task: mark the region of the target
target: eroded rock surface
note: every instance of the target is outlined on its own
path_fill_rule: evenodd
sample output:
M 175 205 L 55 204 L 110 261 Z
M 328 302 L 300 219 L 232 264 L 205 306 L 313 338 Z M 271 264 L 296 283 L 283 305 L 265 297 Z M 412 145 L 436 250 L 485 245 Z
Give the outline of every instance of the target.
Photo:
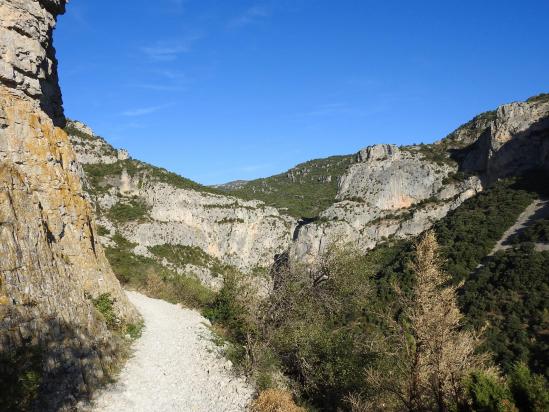
M 296 262 L 313 261 L 335 242 L 350 242 L 363 251 L 390 237 L 403 238 L 419 234 L 466 200 L 501 178 L 520 175 L 530 170 L 549 167 L 549 96 L 541 95 L 527 101 L 500 106 L 496 111 L 484 113 L 435 144 L 404 147 L 400 148 L 393 145 L 377 145 L 365 148 L 357 154 L 357 162 L 350 166 L 340 180 L 336 203 L 320 214 L 319 219 L 301 227 L 291 248 L 291 258 Z
M 88 183 L 86 187 L 90 198 L 96 205 L 100 216 L 99 223 L 110 231 L 100 239 L 106 244 L 115 247 L 112 241 L 113 235 L 118 234 L 134 244 L 134 253 L 154 258 L 151 248 L 158 246 L 173 246 L 198 247 L 214 259 L 246 271 L 257 269 L 269 269 L 273 262 L 274 256 L 288 249 L 295 224 L 295 219 L 282 214 L 276 209 L 256 200 L 245 200 L 232 196 L 219 194 L 214 190 L 202 186 L 161 169 L 130 158 L 125 150 L 117 150 L 81 124 L 70 122 L 66 128 L 74 145 L 79 161 L 87 172 Z M 215 288 L 219 287 L 219 279 L 208 275 L 210 266 L 185 265 L 174 269 L 182 274 L 194 275 L 206 284 Z M 123 217 L 113 213 L 122 205 L 138 205 L 144 212 L 138 216 Z M 168 263 L 159 258 L 160 263 Z
M 34 369 L 41 383 L 30 399 L 41 410 L 56 410 L 71 404 L 72 397 L 87 393 L 104 379 L 112 366 L 115 341 L 91 303 L 92 298 L 108 292 L 116 301 L 116 310 L 121 321 L 134 321 L 138 316 L 125 296 L 112 272 L 99 243 L 92 211 L 84 196 L 73 149 L 65 132 L 54 124 L 63 122 L 61 96 L 57 82 L 55 55 L 51 40 L 51 34 L 58 14 L 64 11 L 65 1 L 3 0 L 0 8 L 0 257 L 0 353 L 16 362 L 2 367 L 18 368 L 17 359 L 30 351 L 36 353 Z

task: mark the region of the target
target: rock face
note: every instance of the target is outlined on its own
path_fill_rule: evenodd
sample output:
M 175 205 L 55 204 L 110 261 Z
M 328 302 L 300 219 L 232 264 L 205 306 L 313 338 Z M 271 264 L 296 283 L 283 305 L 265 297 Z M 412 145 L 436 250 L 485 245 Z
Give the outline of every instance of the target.
M 100 239 L 108 246 L 113 244 L 111 240 L 115 234 L 121 235 L 135 245 L 134 253 L 154 258 L 151 248 L 158 246 L 174 246 L 197 247 L 213 258 L 246 272 L 256 269 L 268 269 L 272 264 L 275 255 L 284 252 L 290 245 L 296 219 L 280 214 L 276 208 L 267 206 L 262 202 L 255 200 L 249 201 L 222 194 L 148 164 L 129 158 L 126 151 L 115 149 L 89 129 L 85 134 L 82 128 L 70 121 L 66 128 L 75 148 L 78 160 L 87 172 L 88 180 L 87 190 L 100 215 L 99 223 L 110 231 Z M 215 283 L 213 276 L 208 276 L 208 267 L 192 267 L 180 268 L 182 272 L 195 275 L 210 287 Z M 113 213 L 123 205 L 133 205 L 140 204 L 143 213 L 129 218 L 120 217 Z
M 151 256 L 150 248 L 160 245 L 176 245 L 197 246 L 215 258 L 244 270 L 271 265 L 275 256 L 288 249 L 293 262 L 314 261 L 331 243 L 343 241 L 352 243 L 364 252 L 389 237 L 404 238 L 417 235 L 499 178 L 520 174 L 532 168 L 548 167 L 549 97 L 541 95 L 526 102 L 505 105 L 492 112 L 483 113 L 435 144 L 402 147 L 386 144 L 370 146 L 358 152 L 352 160 L 342 156 L 327 165 L 340 174 L 334 202 L 320 213 L 317 219 L 305 219 L 296 225 L 297 221 L 261 203 L 213 193 L 198 185 L 180 185 L 165 179 L 154 178 L 160 169 L 142 163 L 128 160 L 125 152 L 115 150 L 82 124 L 69 124 L 67 129 L 76 148 L 78 158 L 97 187 L 91 191 L 96 203 L 103 212 L 100 222 L 111 231 L 109 236 L 101 238 L 108 246 L 114 233 L 119 233 L 135 244 L 135 253 Z M 109 211 L 135 197 L 141 199 L 147 207 L 147 216 L 122 223 L 111 220 Z M 322 166 L 330 159 L 307 162 L 291 171 L 323 177 Z M 286 187 L 273 177 L 257 181 L 253 187 L 283 191 Z M 212 280 L 204 268 L 193 269 L 206 284 Z M 294 180 L 303 178 L 290 171 L 287 177 Z M 330 165 L 336 161 L 342 162 L 342 171 Z M 281 198 L 294 193 L 296 186 L 292 186 Z M 111 171 L 103 171 L 108 164 Z M 92 176 L 101 175 L 99 181 Z
M 507 104 L 499 107 L 495 113 L 493 120 L 476 141 L 472 142 L 465 150 L 466 153 L 461 165 L 463 171 L 479 173 L 484 176 L 488 184 L 502 177 L 519 175 L 532 168 L 547 168 L 549 164 L 549 97 L 532 98 L 530 101 Z
M 65 0 L 43 0 L 39 1 L 21 0 L 4 0 L 0 5 L 0 81 L 7 86 L 21 91 L 30 98 L 39 102 L 42 109 L 53 120 L 55 125 L 62 125 L 64 120 L 62 105 L 61 92 L 58 84 L 57 69 L 57 62 L 51 36 L 57 15 L 63 13 L 65 9 Z
M 432 145 L 422 145 L 399 148 L 393 145 L 376 145 L 365 148 L 357 154 L 357 163 L 351 165 L 340 179 L 336 198 L 337 202 L 320 214 L 319 219 L 299 228 L 292 246 L 290 255 L 293 261 L 313 261 L 335 242 L 349 242 L 366 251 L 388 237 L 404 238 L 421 233 L 463 202 L 500 178 L 519 175 L 532 169 L 549 168 L 549 95 L 541 95 L 524 102 L 503 105 L 493 112 L 484 113 L 461 127 L 444 139 Z
M 137 315 L 125 296 L 112 272 L 99 243 L 92 211 L 84 196 L 73 150 L 65 131 L 55 126 L 64 122 L 51 37 L 57 14 L 64 11 L 65 1 L 3 0 L 0 7 L 0 256 L 0 353 L 16 360 L 14 365 L 3 364 L 2 368 L 18 368 L 17 357 L 28 352 L 40 352 L 35 367 L 42 383 L 30 399 L 43 410 L 57 410 L 71 401 L 71 396 L 85 394 L 100 382 L 112 366 L 114 341 L 103 320 L 93 307 L 91 298 L 107 292 L 116 300 L 117 313 L 122 322 L 135 320 Z
M 482 189 L 479 177 L 471 177 L 463 181 L 454 181 L 449 177 L 457 171 L 457 165 L 453 165 L 450 161 L 437 163 L 427 159 L 417 146 L 403 149 L 390 145 L 377 145 L 361 150 L 357 156 L 358 162 L 350 166 L 340 180 L 336 203 L 320 214 L 319 220 L 302 227 L 291 249 L 291 256 L 294 261 L 312 262 L 335 242 L 348 242 L 364 251 L 373 247 L 382 240 L 391 237 L 404 238 L 421 233 L 464 201 Z

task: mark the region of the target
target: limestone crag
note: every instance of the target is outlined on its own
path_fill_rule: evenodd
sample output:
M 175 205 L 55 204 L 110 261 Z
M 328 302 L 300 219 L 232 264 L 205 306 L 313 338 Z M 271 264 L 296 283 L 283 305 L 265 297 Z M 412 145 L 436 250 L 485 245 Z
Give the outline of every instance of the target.
M 518 102 L 500 106 L 493 116 L 493 120 L 476 141 L 469 145 L 461 165 L 462 170 L 478 173 L 484 176 L 488 184 L 502 177 L 518 175 L 533 168 L 549 167 L 549 98 L 533 98 L 525 102 Z
M 269 267 L 273 262 L 275 254 L 282 253 L 289 245 L 294 222 L 291 218 L 281 215 L 275 208 L 266 206 L 261 201 L 246 201 L 230 197 L 171 187 L 166 184 L 157 184 L 150 186 L 145 186 L 140 193 L 151 207 L 151 222 L 133 223 L 123 229 L 129 240 L 148 247 L 160 244 L 173 244 L 197 246 L 209 254 L 244 270 L 256 267 Z
M 404 238 L 419 234 L 460 204 L 500 178 L 519 175 L 533 169 L 549 168 L 549 96 L 541 95 L 524 102 L 514 103 L 501 106 L 496 111 L 484 113 L 461 127 L 444 139 L 432 145 L 419 145 L 399 148 L 393 145 L 376 145 L 365 148 L 357 154 L 357 162 L 351 165 L 340 179 L 336 203 L 321 213 L 318 219 L 300 227 L 291 248 L 291 257 L 295 262 L 313 261 L 335 242 L 349 242 L 366 251 L 389 237 Z
M 92 210 L 85 198 L 78 174 L 79 170 L 71 144 L 65 132 L 55 125 L 63 123 L 63 113 L 57 79 L 55 56 L 50 37 L 58 14 L 64 11 L 65 1 L 4 0 L 0 6 L 0 256 L 0 355 L 15 363 L 2 363 L 2 368 L 19 368 L 18 359 L 26 359 L 26 353 L 38 353 L 34 367 L 42 382 L 29 399 L 29 409 L 58 410 L 69 406 L 76 396 L 86 394 L 101 382 L 112 367 L 116 343 L 102 318 L 94 308 L 91 299 L 108 292 L 116 301 L 117 315 L 122 322 L 137 320 L 137 314 L 126 298 L 111 270 L 98 239 Z
M 439 164 L 425 160 L 419 152 L 401 150 L 395 145 L 375 145 L 360 151 L 358 155 L 358 162 L 350 166 L 340 181 L 336 200 L 357 199 L 362 199 L 371 206 L 381 210 L 396 210 L 409 207 L 417 203 L 433 196 L 442 189 L 444 179 L 456 168 L 446 163 Z
M 357 156 L 357 163 L 351 165 L 340 180 L 336 203 L 320 214 L 318 221 L 306 225 L 300 228 L 297 238 L 292 246 L 291 255 L 294 261 L 313 261 L 335 242 L 348 242 L 363 250 L 370 249 L 381 241 L 390 237 L 404 238 L 421 233 L 464 201 L 482 189 L 479 177 L 471 177 L 463 181 L 454 181 L 449 177 L 457 172 L 458 166 L 449 162 L 436 163 L 425 158 L 417 147 L 410 147 L 405 150 L 392 145 L 376 145 L 361 150 Z
M 110 232 L 100 238 L 107 246 L 115 247 L 111 240 L 116 233 L 135 244 L 134 254 L 155 258 L 149 249 L 161 245 L 198 247 L 210 256 L 244 271 L 249 271 L 259 268 L 268 269 L 272 264 L 275 255 L 284 252 L 290 245 L 295 219 L 281 214 L 276 208 L 267 206 L 263 202 L 255 200 L 248 201 L 232 196 L 219 194 L 213 189 L 204 187 L 158 168 L 127 157 L 127 152 L 115 149 L 89 129 L 84 133 L 84 128 L 70 121 L 66 128 L 75 147 L 78 159 L 87 173 L 87 190 L 99 212 L 99 223 Z M 180 272 L 194 275 L 208 285 L 219 285 L 215 278 L 207 275 L 209 268 L 187 265 L 182 268 L 172 268 Z M 113 212 L 122 205 L 134 205 L 141 204 L 144 214 L 127 219 L 121 219 Z M 164 260 L 158 259 L 163 265 L 168 264 Z
M 43 111 L 47 113 L 57 125 L 62 124 L 64 120 L 62 105 L 61 92 L 58 84 L 57 67 L 57 62 L 51 36 L 57 15 L 64 13 L 66 0 L 43 0 L 39 1 L 21 0 L 4 0 L 0 5 L 0 81 L 7 86 L 21 91 L 31 98 L 38 101 Z

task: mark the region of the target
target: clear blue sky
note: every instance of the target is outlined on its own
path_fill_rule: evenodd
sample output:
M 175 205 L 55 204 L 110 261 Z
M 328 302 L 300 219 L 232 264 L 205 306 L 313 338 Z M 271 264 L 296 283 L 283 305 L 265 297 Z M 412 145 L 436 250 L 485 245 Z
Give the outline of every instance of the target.
M 255 1 L 227 0 L 72 0 L 55 33 L 66 113 L 70 118 L 82 120 L 117 147 L 128 148 L 132 156 L 169 169 L 205 184 L 266 176 L 281 172 L 300 162 L 329 155 L 353 153 L 364 146 L 384 142 L 403 144 L 435 141 L 480 112 L 542 92 L 549 92 L 549 0 L 381 1 L 357 0 L 275 0 Z

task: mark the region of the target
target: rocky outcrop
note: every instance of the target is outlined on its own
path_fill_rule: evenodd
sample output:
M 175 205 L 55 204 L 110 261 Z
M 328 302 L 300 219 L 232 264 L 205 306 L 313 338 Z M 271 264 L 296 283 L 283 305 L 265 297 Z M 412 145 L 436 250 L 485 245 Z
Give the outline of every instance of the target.
M 541 95 L 524 102 L 503 105 L 493 112 L 484 113 L 461 127 L 444 139 L 432 145 L 420 145 L 399 148 L 393 145 L 376 145 L 365 148 L 357 154 L 357 163 L 351 165 L 340 179 L 336 203 L 321 213 L 318 219 L 300 227 L 290 254 L 294 262 L 313 261 L 335 242 L 350 242 L 363 251 L 388 238 L 405 238 L 421 233 L 469 198 L 501 178 L 520 175 L 530 170 L 549 167 L 549 95 Z
M 39 102 L 41 109 L 53 119 L 55 125 L 62 125 L 64 121 L 61 94 L 58 82 L 57 69 L 57 62 L 52 41 L 52 31 L 58 14 L 64 13 L 66 0 L 42 0 L 38 1 L 22 0 L 5 0 L 0 5 L 0 81 L 11 88 L 21 91 L 27 96 Z
M 455 181 L 450 177 L 457 172 L 458 166 L 447 159 L 438 163 L 428 159 L 422 152 L 422 147 L 410 147 L 401 149 L 393 145 L 376 145 L 361 150 L 357 156 L 357 163 L 351 165 L 340 180 L 336 203 L 320 214 L 319 219 L 301 227 L 291 250 L 292 261 L 311 262 L 324 253 L 331 244 L 344 242 L 349 243 L 364 251 L 372 248 L 378 243 L 390 237 L 403 238 L 419 234 L 430 227 L 435 222 L 482 189 L 479 177 L 471 177 L 463 181 Z
M 526 102 L 519 102 L 500 106 L 495 113 L 492 120 L 477 139 L 462 150 L 464 154 L 460 166 L 461 170 L 480 174 L 484 177 L 486 184 L 490 184 L 499 178 L 519 175 L 531 169 L 549 167 L 549 98 L 541 96 Z
M 197 247 L 213 258 L 247 272 L 260 268 L 267 269 L 271 266 L 275 255 L 284 252 L 290 245 L 295 219 L 279 213 L 277 209 L 256 200 L 245 200 L 232 196 L 222 194 L 150 165 L 127 157 L 127 151 L 113 149 L 105 140 L 76 124 L 70 121 L 66 128 L 75 147 L 78 159 L 88 173 L 87 190 L 100 215 L 99 223 L 108 229 L 109 233 L 100 238 L 107 245 L 114 246 L 111 241 L 115 234 L 121 235 L 135 245 L 134 253 L 154 258 L 151 248 L 159 245 Z M 141 205 L 144 212 L 138 216 L 120 219 L 112 212 L 122 205 L 137 204 Z M 181 272 L 193 274 L 209 286 L 215 283 L 213 277 L 207 275 L 208 267 L 187 266 Z
M 0 354 L 11 361 L 2 362 L 1 373 L 14 373 L 6 369 L 24 367 L 18 364 L 19 357 L 26 359 L 26 352 L 37 353 L 33 373 L 38 375 L 40 384 L 26 399 L 42 410 L 57 410 L 70 403 L 75 396 L 87 393 L 105 378 L 113 363 L 115 342 L 104 321 L 94 308 L 91 299 L 107 292 L 116 300 L 116 310 L 121 321 L 134 321 L 137 316 L 112 272 L 99 243 L 92 211 L 84 196 L 73 149 L 65 132 L 55 125 L 63 123 L 61 96 L 57 82 L 55 55 L 51 42 L 51 34 L 58 13 L 64 12 L 65 1 L 5 0 L 0 5 L 0 254 Z M 22 363 L 27 367 L 28 359 Z
M 435 144 L 402 147 L 386 144 L 370 146 L 360 151 L 351 159 L 345 156 L 308 162 L 289 171 L 285 176 L 288 181 L 301 184 L 291 186 L 279 176 L 257 180 L 250 192 L 270 194 L 290 188 L 280 198 L 287 198 L 299 187 L 310 189 L 310 182 L 333 175 L 341 177 L 332 180 L 338 187 L 332 203 L 315 218 L 302 219 L 299 223 L 258 201 L 247 201 L 233 196 L 222 196 L 198 185 L 182 186 L 153 178 L 155 168 L 138 169 L 145 164 L 120 161 L 122 154 L 80 124 L 68 124 L 80 161 L 88 166 L 89 177 L 108 164 L 114 172 L 103 173 L 99 183 L 103 188 L 94 192 L 95 203 L 104 211 L 101 221 L 112 233 L 119 233 L 137 245 L 135 252 L 151 256 L 148 249 L 161 244 L 197 246 L 216 258 L 245 270 L 256 267 L 269 267 L 274 257 L 289 247 L 292 261 L 313 261 L 333 242 L 351 242 L 364 251 L 389 238 L 405 238 L 421 233 L 462 203 L 502 177 L 518 175 L 532 168 L 547 167 L 549 142 L 547 138 L 549 98 L 541 96 L 522 103 L 507 104 L 494 111 L 481 114 Z M 142 199 L 149 209 L 146 218 L 121 224 L 110 220 L 108 211 L 134 197 Z M 309 191 L 319 198 L 326 197 L 327 186 L 319 185 L 317 193 Z

